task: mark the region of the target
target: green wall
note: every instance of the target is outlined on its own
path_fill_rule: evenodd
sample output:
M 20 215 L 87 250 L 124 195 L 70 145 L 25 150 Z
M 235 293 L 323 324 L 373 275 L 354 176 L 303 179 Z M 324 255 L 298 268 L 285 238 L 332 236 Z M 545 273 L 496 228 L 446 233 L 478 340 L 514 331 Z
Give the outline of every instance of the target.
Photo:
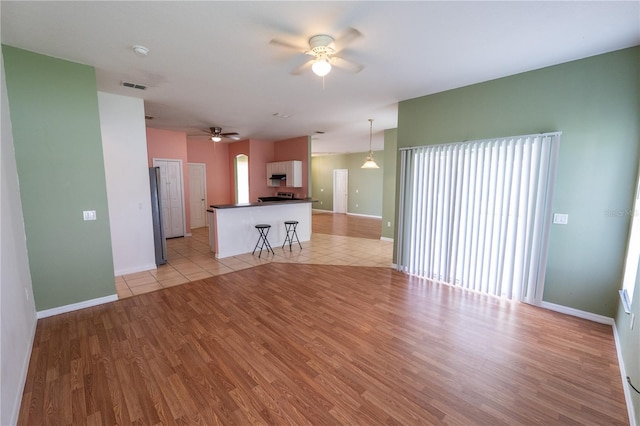
M 552 225 L 544 297 L 545 301 L 609 317 L 615 316 L 619 300 L 617 291 L 621 285 L 622 265 L 629 225 L 628 217 L 613 216 L 607 211 L 625 211 L 631 208 L 640 145 L 639 122 L 640 115 L 639 54 L 640 48 L 636 47 L 432 95 L 401 102 L 399 106 L 398 148 L 551 131 L 562 131 L 559 163 L 552 211 L 569 214 L 569 225 Z
M 380 169 L 361 169 L 367 154 L 361 153 L 320 156 L 314 156 L 311 160 L 311 188 L 314 199 L 319 201 L 313 205 L 314 209 L 333 211 L 333 169 L 348 169 L 348 213 L 382 217 L 382 199 L 383 175 L 385 160 L 383 151 L 377 151 L 372 154 Z
M 632 209 L 640 149 L 640 46 L 402 102 L 399 106 L 398 148 L 551 131 L 562 131 L 559 163 L 552 211 L 569 214 L 568 225 L 552 225 L 544 295 L 544 301 L 614 318 L 627 374 L 636 385 L 640 382 L 638 318 L 633 331 L 630 327 L 630 316 L 622 311 L 618 291 L 621 287 L 622 270 L 630 223 L 630 216 L 624 213 Z M 636 284 L 632 310 L 636 317 L 640 315 L 640 278 Z M 629 388 L 636 417 L 640 416 L 640 397 Z
M 94 68 L 6 46 L 2 46 L 7 86 L 29 258 L 36 307 L 39 311 L 115 294 L 112 253 L 108 217 L 106 188 Z M 83 221 L 83 210 L 97 210 L 97 221 Z
M 347 169 L 346 160 L 345 155 L 328 155 L 326 156 L 313 156 L 311 159 L 311 173 L 312 177 L 310 181 L 311 183 L 310 187 L 312 191 L 314 199 L 318 201 L 313 204 L 313 209 L 333 211 L 333 169 Z

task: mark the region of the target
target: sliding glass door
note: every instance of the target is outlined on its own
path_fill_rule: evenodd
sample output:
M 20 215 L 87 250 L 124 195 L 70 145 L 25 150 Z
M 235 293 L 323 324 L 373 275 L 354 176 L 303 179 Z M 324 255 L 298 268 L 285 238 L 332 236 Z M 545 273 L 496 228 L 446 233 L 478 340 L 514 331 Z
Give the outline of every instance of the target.
M 541 302 L 551 213 L 551 200 L 560 133 L 548 133 L 478 141 L 408 148 L 401 150 L 401 182 L 397 264 L 399 270 L 423 277 L 502 297 L 536 303 Z

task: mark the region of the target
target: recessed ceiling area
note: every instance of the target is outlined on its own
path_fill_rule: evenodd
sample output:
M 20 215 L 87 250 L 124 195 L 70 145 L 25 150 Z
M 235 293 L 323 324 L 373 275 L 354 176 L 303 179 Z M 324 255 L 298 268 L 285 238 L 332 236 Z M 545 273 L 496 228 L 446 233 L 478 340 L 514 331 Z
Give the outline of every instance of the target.
M 366 152 L 369 148 L 369 117 L 374 119 L 372 150 L 383 149 L 383 130 L 397 127 L 397 102 L 640 44 L 640 1 L 440 2 L 347 1 L 343 2 L 176 2 L 121 1 L 117 2 L 45 2 L 1 1 L 1 43 L 95 67 L 99 91 L 143 98 L 149 126 L 194 134 L 215 126 L 249 139 L 278 140 L 313 134 L 312 153 Z M 273 46 L 273 38 L 294 45 L 309 45 L 309 38 L 322 33 L 337 39 L 350 27 L 362 34 L 339 53 L 363 67 L 358 73 L 335 67 L 323 79 L 310 71 L 294 75 L 290 72 L 309 60 L 309 55 Z M 135 54 L 132 46 L 142 46 L 149 50 L 146 55 Z M 122 85 L 124 81 L 147 87 L 144 91 Z

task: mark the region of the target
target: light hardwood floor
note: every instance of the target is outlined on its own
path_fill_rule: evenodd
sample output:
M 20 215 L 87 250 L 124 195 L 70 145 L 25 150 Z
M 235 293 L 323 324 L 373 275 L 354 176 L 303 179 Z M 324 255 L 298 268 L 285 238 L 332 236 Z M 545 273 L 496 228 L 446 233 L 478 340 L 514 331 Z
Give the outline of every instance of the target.
M 62 424 L 201 424 L 379 425 L 383 424 L 528 425 L 628 425 L 620 375 L 611 327 L 522 304 L 510 302 L 411 277 L 384 267 L 271 262 L 128 298 L 116 302 L 39 320 L 19 420 L 19 425 Z
M 353 215 L 325 213 L 314 213 L 312 219 L 312 232 L 318 234 L 326 234 L 369 239 L 379 240 L 381 236 L 381 219 Z

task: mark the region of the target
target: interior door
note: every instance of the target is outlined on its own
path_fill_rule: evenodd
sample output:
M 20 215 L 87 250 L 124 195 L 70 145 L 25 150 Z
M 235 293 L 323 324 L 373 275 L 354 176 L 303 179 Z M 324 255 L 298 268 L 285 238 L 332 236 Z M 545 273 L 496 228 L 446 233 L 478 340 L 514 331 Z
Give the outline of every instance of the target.
M 182 164 L 180 160 L 165 160 L 153 159 L 153 165 L 160 168 L 160 180 L 161 178 L 160 192 L 162 207 L 162 212 L 165 234 L 165 238 L 171 238 L 184 236 L 185 223 L 184 218 L 184 206 L 182 168 Z
M 333 213 L 347 213 L 348 199 L 348 169 L 335 169 L 333 172 Z
M 188 163 L 189 183 L 190 217 L 190 222 L 191 228 L 198 228 L 206 226 L 206 165 L 201 163 Z

